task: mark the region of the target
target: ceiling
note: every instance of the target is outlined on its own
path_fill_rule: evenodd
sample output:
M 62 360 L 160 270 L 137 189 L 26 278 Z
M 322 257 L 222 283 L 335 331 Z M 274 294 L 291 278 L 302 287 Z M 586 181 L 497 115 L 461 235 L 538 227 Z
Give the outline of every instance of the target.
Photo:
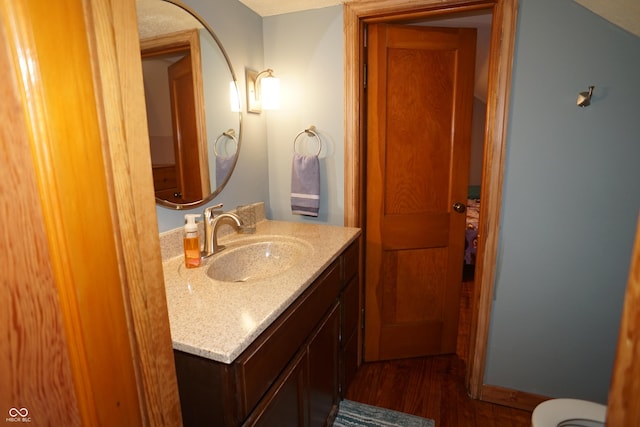
M 635 35 L 640 37 L 640 1 L 636 0 L 573 0 L 611 22 Z
M 344 2 L 340 0 L 238 0 L 258 14 L 262 16 L 268 16 L 294 12 L 311 9 L 316 9 L 341 4 Z
M 589 9 L 593 12 L 601 16 L 605 19 L 633 34 L 640 37 L 640 1 L 636 0 L 573 0 L 577 3 Z M 261 16 L 267 16 L 319 8 L 341 4 L 344 1 L 338 0 L 239 0 L 241 2 Z
M 172 4 L 167 2 L 156 0 L 136 0 L 139 36 L 141 40 L 161 34 L 165 34 L 195 28 L 203 28 L 202 24 L 189 14 L 185 13 L 182 9 L 176 7 Z

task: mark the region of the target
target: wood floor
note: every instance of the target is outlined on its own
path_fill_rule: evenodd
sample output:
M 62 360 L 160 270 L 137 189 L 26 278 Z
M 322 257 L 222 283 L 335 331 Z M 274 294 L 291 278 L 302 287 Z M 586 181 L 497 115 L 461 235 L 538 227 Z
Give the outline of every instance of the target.
M 530 427 L 531 412 L 479 401 L 469 398 L 464 386 L 466 363 L 462 357 L 453 354 L 449 355 L 369 363 L 363 364 L 346 393 L 347 399 L 433 419 L 437 427 Z M 473 281 L 463 283 L 460 313 L 460 323 L 457 354 L 466 355 L 469 330 L 469 304 Z

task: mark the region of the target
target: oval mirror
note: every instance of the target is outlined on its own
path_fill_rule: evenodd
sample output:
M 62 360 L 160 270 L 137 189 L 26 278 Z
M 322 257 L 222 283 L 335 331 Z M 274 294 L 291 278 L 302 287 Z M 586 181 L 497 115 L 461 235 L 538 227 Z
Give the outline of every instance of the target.
M 240 100 L 236 78 L 225 50 L 209 25 L 187 6 L 175 0 L 137 0 L 137 9 L 146 104 L 156 203 L 174 209 L 192 208 L 205 204 L 219 194 L 231 176 L 240 152 L 241 130 Z

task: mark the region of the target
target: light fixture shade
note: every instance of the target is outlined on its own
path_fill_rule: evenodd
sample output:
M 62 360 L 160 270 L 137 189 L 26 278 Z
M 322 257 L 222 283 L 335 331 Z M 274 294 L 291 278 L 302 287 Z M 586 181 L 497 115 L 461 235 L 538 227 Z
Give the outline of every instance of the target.
M 280 108 L 279 80 L 274 76 L 272 68 L 259 72 L 245 68 L 247 103 L 247 112 L 260 114 L 263 110 L 271 110 Z
M 280 108 L 280 84 L 279 79 L 271 75 L 269 75 L 261 79 L 260 83 L 261 87 L 261 94 L 262 108 L 265 110 L 274 110 Z

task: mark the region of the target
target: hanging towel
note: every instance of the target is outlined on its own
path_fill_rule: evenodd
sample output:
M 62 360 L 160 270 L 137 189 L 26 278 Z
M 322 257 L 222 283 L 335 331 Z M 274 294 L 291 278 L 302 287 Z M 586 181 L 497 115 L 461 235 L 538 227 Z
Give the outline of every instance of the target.
M 318 217 L 320 195 L 320 175 L 319 160 L 317 155 L 309 156 L 304 156 L 294 152 L 292 167 L 291 196 L 291 203 L 292 213 L 301 215 Z
M 221 186 L 227 178 L 229 174 L 231 168 L 235 159 L 235 155 L 226 156 L 216 155 L 216 188 Z

